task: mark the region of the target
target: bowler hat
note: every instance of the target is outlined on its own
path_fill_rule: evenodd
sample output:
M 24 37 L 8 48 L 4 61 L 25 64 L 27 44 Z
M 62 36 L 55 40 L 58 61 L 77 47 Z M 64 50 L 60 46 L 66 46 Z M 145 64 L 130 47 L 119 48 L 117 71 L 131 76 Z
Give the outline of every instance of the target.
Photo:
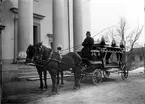
M 89 30 L 88 32 L 87 30 L 86 35 L 90 34 L 88 35 L 91 35 Z

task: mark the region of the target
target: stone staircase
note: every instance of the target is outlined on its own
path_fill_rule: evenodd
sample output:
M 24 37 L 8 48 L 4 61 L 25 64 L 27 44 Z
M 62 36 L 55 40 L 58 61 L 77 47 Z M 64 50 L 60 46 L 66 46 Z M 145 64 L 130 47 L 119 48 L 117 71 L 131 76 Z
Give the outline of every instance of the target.
M 2 77 L 3 81 L 2 79 L 3 82 L 16 81 L 21 81 L 26 80 L 30 81 L 39 80 L 39 76 L 37 72 L 37 70 L 35 66 L 29 66 L 25 64 L 15 64 L 7 63 L 3 63 L 2 68 Z M 64 71 L 64 77 L 68 77 L 73 76 L 71 72 L 70 71 L 66 71 L 65 73 Z M 49 72 L 46 73 L 48 73 L 47 76 L 48 79 L 51 78 L 49 74 Z
M 18 72 L 18 76 L 17 79 L 20 80 L 30 80 L 28 81 L 38 80 L 39 78 L 39 74 L 38 76 L 37 70 L 35 66 L 24 66 L 20 68 L 19 68 Z M 47 75 L 47 78 L 50 78 L 49 72 Z
M 18 74 L 17 79 L 19 80 L 23 80 L 32 81 L 39 80 L 39 76 L 37 72 L 37 70 L 35 66 L 23 66 L 18 69 Z M 71 72 L 69 71 L 65 71 L 64 73 L 64 77 L 66 77 L 73 76 Z M 51 77 L 48 71 L 47 73 L 47 79 L 50 79 Z M 45 78 L 43 76 L 42 74 L 42 78 Z

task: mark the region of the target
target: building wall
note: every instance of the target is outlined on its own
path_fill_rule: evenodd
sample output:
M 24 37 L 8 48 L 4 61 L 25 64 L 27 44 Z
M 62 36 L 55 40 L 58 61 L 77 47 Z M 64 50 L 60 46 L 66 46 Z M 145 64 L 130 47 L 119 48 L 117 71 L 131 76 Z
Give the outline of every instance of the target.
M 40 40 L 41 41 L 43 41 L 43 44 L 49 47 L 50 47 L 49 39 L 47 35 L 48 34 L 52 34 L 52 0 L 39 0 L 38 2 L 34 2 L 33 9 L 34 13 L 40 14 L 45 16 L 43 20 L 42 19 L 40 23 L 41 27 L 40 34 L 41 35 Z
M 132 52 L 133 53 L 126 53 L 126 60 L 129 60 L 127 59 L 129 56 L 129 54 L 132 54 L 129 62 L 127 62 L 128 65 L 130 61 L 131 63 L 132 61 L 131 69 L 129 70 L 131 70 L 135 69 L 139 67 L 143 67 L 144 65 L 144 61 L 145 51 L 144 47 L 140 47 L 142 48 L 134 48 Z
M 6 0 L 3 2 L 2 9 L 3 23 L 6 27 L 4 31 L 4 33 L 2 37 L 2 56 L 3 62 L 7 61 L 9 62 L 13 62 L 14 56 L 14 14 L 10 11 L 11 10 L 9 9 L 13 7 L 18 8 L 18 0 Z M 49 41 L 47 34 L 52 34 L 52 0 L 38 0 L 40 1 L 36 0 L 39 2 L 34 1 L 33 10 L 34 13 L 39 14 L 45 16 L 40 22 L 40 41 L 43 41 L 43 44 L 47 46 L 48 47 L 50 46 Z
M 3 2 L 2 9 L 3 25 L 7 26 L 6 27 L 3 32 L 2 39 L 2 59 L 8 60 L 12 61 L 13 60 L 14 52 L 14 25 L 13 14 L 14 13 L 10 12 L 10 8 L 14 7 L 13 6 L 13 1 L 11 0 L 6 0 Z
M 2 37 L 2 59 L 6 61 L 6 60 L 10 60 L 8 61 L 13 62 L 14 56 L 14 37 L 14 14 L 9 9 L 13 7 L 18 8 L 18 0 L 4 0 L 2 8 L 3 18 L 4 18 L 3 25 L 7 26 L 6 27 L 4 31 L 4 35 Z M 40 41 L 42 41 L 45 46 L 49 47 L 51 46 L 49 40 L 50 40 L 47 34 L 52 34 L 53 36 L 53 31 L 52 18 L 53 20 L 52 14 L 53 10 L 52 9 L 52 0 L 34 0 L 33 11 L 34 13 L 39 14 L 45 16 L 40 22 Z M 87 21 L 90 21 L 90 14 L 87 14 L 89 10 L 90 10 L 88 5 L 86 4 L 89 3 L 88 0 L 86 0 L 83 5 L 85 8 L 85 10 L 83 10 L 83 22 L 85 22 L 81 25 L 83 25 L 83 32 L 84 36 L 83 38 L 84 40 L 86 31 L 90 30 L 90 23 L 89 25 Z M 70 46 L 72 52 L 73 50 L 73 15 L 73 0 L 69 0 L 69 19 L 70 37 Z M 35 19 L 34 22 L 36 22 Z M 33 43 L 32 41 L 31 43 Z

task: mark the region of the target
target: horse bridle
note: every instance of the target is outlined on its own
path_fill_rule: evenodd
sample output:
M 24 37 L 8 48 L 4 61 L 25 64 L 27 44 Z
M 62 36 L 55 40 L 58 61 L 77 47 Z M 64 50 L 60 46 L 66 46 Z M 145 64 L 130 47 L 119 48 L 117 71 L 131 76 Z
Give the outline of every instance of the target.
M 52 50 L 48 59 L 49 60 L 43 60 L 43 53 L 44 51 L 41 45 L 40 47 L 38 47 L 40 51 L 40 55 L 38 60 L 35 62 L 42 62 L 46 63 L 50 61 L 55 61 L 59 63 L 61 63 L 61 61 L 56 59 L 51 58 L 53 53 Z
M 28 57 L 25 58 L 28 59 L 33 60 L 34 59 L 34 55 L 32 55 L 32 52 L 30 50 L 30 45 L 29 47 L 26 51 L 26 53 Z M 32 45 L 31 47 L 33 47 Z M 29 53 L 29 57 L 28 55 Z

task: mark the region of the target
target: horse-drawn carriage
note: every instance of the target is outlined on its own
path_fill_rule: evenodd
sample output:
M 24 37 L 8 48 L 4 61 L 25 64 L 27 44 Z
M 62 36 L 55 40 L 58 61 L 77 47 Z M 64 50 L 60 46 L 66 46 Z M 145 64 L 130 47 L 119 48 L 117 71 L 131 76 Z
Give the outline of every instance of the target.
M 111 73 L 118 72 L 116 73 L 121 73 L 121 77 L 123 80 L 127 79 L 128 75 L 128 71 L 127 67 L 123 61 L 122 59 L 123 49 L 122 49 L 119 47 L 115 47 L 107 46 L 107 45 L 102 47 L 102 45 L 98 44 L 94 44 L 91 49 L 90 54 L 91 56 L 91 60 L 90 60 L 86 58 L 82 58 L 82 67 L 81 74 L 82 78 L 89 75 L 89 76 L 91 75 L 92 76 L 92 80 L 96 85 L 100 83 L 102 80 L 102 76 L 105 76 L 103 77 L 108 78 L 110 74 Z M 77 52 L 80 54 L 81 56 L 81 52 Z
M 112 72 L 116 72 L 121 73 L 121 76 L 124 81 L 128 76 L 128 70 L 126 66 L 122 60 L 121 59 L 122 54 L 123 50 L 121 48 L 105 46 L 102 47 L 100 44 L 94 44 L 90 52 L 91 57 L 90 61 L 89 59 L 80 57 L 82 55 L 75 52 L 70 52 L 62 56 L 62 58 L 61 58 L 59 53 L 57 52 L 52 52 L 50 48 L 48 48 L 41 43 L 37 43 L 39 44 L 29 46 L 26 52 L 27 54 L 26 62 L 28 62 L 28 63 L 32 61 L 36 67 L 40 78 L 40 89 L 47 88 L 47 83 L 46 79 L 47 75 L 47 71 L 48 71 L 51 77 L 53 86 L 52 87 L 52 92 L 57 92 L 57 84 L 59 84 L 59 72 L 61 72 L 61 76 L 62 76 L 61 80 L 61 84 L 63 84 L 63 74 L 62 72 L 70 69 L 71 67 L 74 74 L 74 83 L 75 81 L 74 88 L 76 89 L 80 88 L 80 78 L 86 75 L 91 75 L 93 81 L 96 85 L 102 81 L 102 75 L 104 75 L 104 77 L 109 77 L 110 73 Z M 113 62 L 110 61 L 112 55 L 114 55 L 117 57 L 117 61 Z M 43 87 L 42 74 L 43 72 L 44 74 L 44 80 L 45 84 Z M 112 70 L 113 68 L 118 70 Z

